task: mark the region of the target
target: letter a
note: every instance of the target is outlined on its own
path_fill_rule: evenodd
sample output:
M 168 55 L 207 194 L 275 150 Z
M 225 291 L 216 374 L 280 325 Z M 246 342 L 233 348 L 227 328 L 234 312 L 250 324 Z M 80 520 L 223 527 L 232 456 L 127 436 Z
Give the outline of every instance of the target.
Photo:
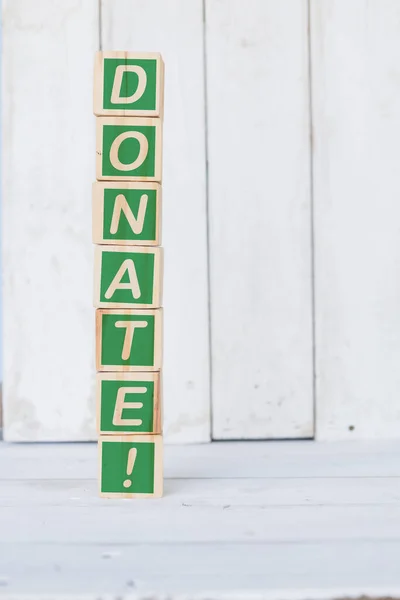
M 130 227 L 134 234 L 138 235 L 143 231 L 144 222 L 147 206 L 148 198 L 148 194 L 143 194 L 140 198 L 138 213 L 137 218 L 133 214 L 125 197 L 123 194 L 118 194 L 115 201 L 110 228 L 110 234 L 116 234 L 118 230 L 121 213 L 123 212 L 128 222 Z
M 105 298 L 110 299 L 113 295 L 117 289 L 126 289 L 131 290 L 133 298 L 136 300 L 140 298 L 141 293 L 139 284 L 133 259 L 126 259 L 122 263 L 110 285 L 105 293 Z M 127 283 L 122 283 L 121 281 L 126 271 L 128 272 L 129 282 Z
M 135 65 L 120 65 L 116 68 L 111 96 L 111 103 L 116 104 L 132 104 L 141 98 L 145 90 L 147 82 L 147 77 L 146 72 L 142 67 Z M 138 78 L 138 83 L 135 92 L 130 96 L 121 97 L 121 90 L 124 72 L 133 72 L 137 74 Z

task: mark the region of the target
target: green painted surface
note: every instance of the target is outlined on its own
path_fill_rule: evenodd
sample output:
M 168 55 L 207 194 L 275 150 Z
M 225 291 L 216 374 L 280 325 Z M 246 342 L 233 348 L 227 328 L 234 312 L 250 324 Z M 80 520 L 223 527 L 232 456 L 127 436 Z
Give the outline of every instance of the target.
M 102 167 L 102 176 L 143 177 L 155 177 L 155 158 L 156 154 L 155 149 L 156 131 L 156 127 L 152 125 L 141 126 L 139 125 L 103 125 Z M 118 169 L 111 163 L 110 156 L 111 147 L 115 139 L 122 134 L 129 132 L 137 132 L 144 135 L 147 139 L 148 143 L 148 149 L 146 157 L 135 169 L 125 170 Z M 130 137 L 122 141 L 119 147 L 118 156 L 119 161 L 125 165 L 131 164 L 138 158 L 140 150 L 140 142 L 135 138 Z
M 103 240 L 128 240 L 155 241 L 156 237 L 156 226 L 157 194 L 156 190 L 124 189 L 104 189 Z M 129 224 L 128 220 L 124 211 L 120 212 L 117 231 L 111 234 L 111 227 L 117 196 L 123 195 L 134 217 L 138 218 L 141 199 L 144 195 L 148 197 L 143 222 L 143 227 L 140 233 L 135 233 Z
M 102 380 L 101 385 L 100 408 L 100 427 L 102 432 L 135 433 L 153 433 L 154 403 L 154 382 L 152 381 Z M 122 388 L 146 388 L 145 393 L 125 393 L 125 402 L 139 402 L 143 404 L 143 408 L 124 408 L 122 412 L 122 419 L 134 419 L 143 421 L 141 425 L 114 425 L 113 420 L 118 391 Z
M 130 304 L 152 304 L 153 300 L 154 278 L 154 269 L 155 255 L 151 253 L 127 252 L 114 252 L 103 250 L 101 257 L 100 301 L 105 303 L 110 302 L 116 302 Z M 133 285 L 132 279 L 136 279 L 138 290 L 138 297 L 134 297 L 132 289 L 115 289 L 110 297 L 106 297 L 106 293 L 112 283 L 117 275 L 119 270 L 127 259 L 132 266 L 131 275 L 126 267 L 121 277 L 118 275 L 118 279 L 122 285 L 127 284 Z
M 112 365 L 138 366 L 149 367 L 154 366 L 155 326 L 155 319 L 154 315 L 126 315 L 115 313 L 111 314 L 102 314 L 102 326 L 101 330 L 102 342 L 102 346 L 101 361 L 103 366 Z M 122 357 L 122 353 L 126 332 L 126 327 L 121 328 L 115 327 L 118 321 L 126 322 L 129 321 L 140 321 L 148 323 L 145 328 L 136 328 L 134 332 L 130 355 L 125 361 Z
M 156 88 L 157 60 L 151 59 L 105 58 L 104 64 L 103 109 L 110 109 L 137 110 L 154 110 L 156 107 Z M 135 65 L 144 69 L 146 73 L 146 86 L 142 95 L 134 103 L 127 103 L 123 102 L 115 103 L 111 103 L 111 97 L 116 68 L 121 65 Z M 120 95 L 123 99 L 132 96 L 137 90 L 139 79 L 137 73 L 131 72 L 124 72 L 121 86 Z
M 121 442 L 112 442 L 102 441 L 101 491 L 105 493 L 146 493 L 150 494 L 154 492 L 155 449 L 155 444 L 150 442 L 142 442 L 138 443 L 125 441 Z M 137 452 L 131 475 L 127 474 L 129 451 L 136 448 Z M 124 481 L 130 481 L 130 486 L 124 486 Z

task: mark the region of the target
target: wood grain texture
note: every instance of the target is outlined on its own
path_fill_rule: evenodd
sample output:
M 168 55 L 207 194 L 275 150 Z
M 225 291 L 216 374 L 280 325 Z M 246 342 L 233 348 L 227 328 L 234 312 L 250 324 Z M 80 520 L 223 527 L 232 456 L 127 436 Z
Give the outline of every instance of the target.
M 302 479 L 361 479 L 396 478 L 400 477 L 400 443 L 395 440 L 377 441 L 315 443 L 310 441 L 284 441 L 277 443 L 270 443 L 254 441 L 250 443 L 223 442 L 225 443 L 188 445 L 183 448 L 179 445 L 168 445 L 165 449 L 166 458 L 165 473 L 167 479 L 245 479 L 268 478 L 278 486 L 278 481 L 286 478 L 295 480 L 300 485 Z M 64 467 L 57 472 L 58 480 L 68 480 L 95 479 L 94 465 L 97 457 L 97 448 L 95 444 L 59 444 L 52 446 L 51 461 L 45 460 L 47 446 L 16 445 L 3 443 L 0 447 L 0 479 L 9 481 L 21 479 L 29 481 L 37 479 L 48 480 L 52 478 L 55 466 L 59 463 Z
M 37 600 L 45 598 L 61 600 L 97 600 L 102 593 L 114 597 L 120 593 L 125 600 L 165 600 L 180 600 L 188 598 L 199 600 L 312 600 L 357 599 L 361 597 L 378 598 L 398 598 L 400 594 L 398 574 L 398 557 L 400 550 L 400 542 L 391 540 L 305 541 L 280 543 L 270 542 L 255 543 L 250 540 L 239 543 L 144 544 L 133 538 L 128 544 L 109 545 L 106 541 L 97 544 L 75 542 L 42 544 L 0 543 L 0 552 L 4 556 L 3 567 L 8 576 L 4 597 L 14 600 Z M 145 502 L 151 506 L 155 501 Z M 132 503 L 127 503 L 132 511 Z
M 2 1 L 2 224 L 3 262 L 4 386 L 4 437 L 11 441 L 64 440 L 86 440 L 95 438 L 94 349 L 92 294 L 92 266 L 90 189 L 94 176 L 95 125 L 92 110 L 93 56 L 98 47 L 98 1 L 92 0 L 82 3 L 72 0 L 57 4 L 49 0 L 33 3 L 28 0 Z
M 165 497 L 161 500 L 140 500 L 102 499 L 97 496 L 96 472 L 97 448 L 95 444 L 33 445 L 0 444 L 0 507 L 2 595 L 8 597 L 25 596 L 93 599 L 120 596 L 130 600 L 195 598 L 199 600 L 313 600 L 355 597 L 377 590 L 371 597 L 397 597 L 394 593 L 400 586 L 398 559 L 400 548 L 399 481 L 400 475 L 400 442 L 323 443 L 304 442 L 203 444 L 186 446 L 170 445 L 165 448 Z
M 312 341 L 309 112 L 308 99 L 307 4 L 304 0 L 292 0 L 287 4 L 273 1 L 206 0 L 207 94 L 209 162 L 209 190 L 213 392 L 213 434 L 215 438 L 299 438 L 313 436 Z
M 73 539 L 76 543 L 101 544 L 106 540 L 109 545 L 129 545 L 133 538 L 154 545 L 166 543 L 194 545 L 220 543 L 233 545 L 251 540 L 254 545 L 261 543 L 288 544 L 295 540 L 317 542 L 321 544 L 325 541 L 338 542 L 345 540 L 382 541 L 399 543 L 400 533 L 400 508 L 398 504 L 391 504 L 335 506 L 295 506 L 240 507 L 231 499 L 230 510 L 220 505 L 216 508 L 199 505 L 183 506 L 191 502 L 184 496 L 177 502 L 177 491 L 182 488 L 182 482 L 165 483 L 165 498 L 170 497 L 168 510 L 164 501 L 145 502 L 151 506 L 148 510 L 143 503 L 124 503 L 119 510 L 112 510 L 114 518 L 104 518 L 108 505 L 103 502 L 95 507 L 86 505 L 80 508 Z M 28 530 L 32 541 L 40 541 L 44 544 L 60 543 L 71 538 L 71 506 L 74 501 L 57 506 L 46 506 L 36 511 L 37 519 L 33 519 L 27 512 L 23 512 L 15 523 L 11 525 L 9 516 L 15 512 L 3 506 L 0 521 L 2 528 L 2 543 L 14 541 L 21 543 L 26 539 Z M 92 495 L 97 493 L 95 480 L 86 483 Z M 50 483 L 49 487 L 56 487 Z
M 102 0 L 102 44 L 104 50 L 119 48 L 135 51 L 160 51 L 165 63 L 165 103 L 163 161 L 163 244 L 165 248 L 165 273 L 164 304 L 166 308 L 164 380 L 165 388 L 165 440 L 173 442 L 187 442 L 206 441 L 210 438 L 210 419 L 207 274 L 204 88 L 202 0 L 170 0 L 167 4 L 162 0 Z
M 313 127 L 314 139 L 315 273 L 316 306 L 317 432 L 318 439 L 377 438 L 398 437 L 400 424 L 400 312 L 399 266 L 400 262 L 400 172 L 398 162 L 400 151 L 400 5 L 394 0 L 371 2 L 360 0 L 346 4 L 330 1 L 311 1 Z
M 179 501 L 189 505 L 198 513 L 202 510 L 226 510 L 253 510 L 257 511 L 281 509 L 283 513 L 291 509 L 296 510 L 312 507 L 316 510 L 322 506 L 332 509 L 332 515 L 336 511 L 353 508 L 357 506 L 363 509 L 382 507 L 392 508 L 398 505 L 400 477 L 374 477 L 358 478 L 344 477 L 298 478 L 300 479 L 259 477 L 237 478 L 196 478 L 193 472 L 193 477 L 184 478 L 184 486 L 180 478 L 169 476 L 165 480 L 166 502 L 168 510 L 178 506 Z M 33 506 L 50 507 L 59 506 L 65 501 L 66 489 L 74 500 L 70 500 L 67 505 L 83 508 L 98 508 L 105 505 L 98 499 L 96 492 L 96 483 L 92 474 L 84 488 L 82 480 L 76 478 L 47 480 L 51 493 L 44 489 L 46 480 L 40 478 L 34 480 L 38 482 L 37 491 L 31 501 Z M 22 479 L 7 481 L 0 481 L 0 508 L 7 508 L 12 503 L 16 508 L 26 506 L 26 494 L 30 483 Z M 146 511 L 142 506 L 137 510 Z M 171 467 L 167 473 L 171 475 Z M 166 456 L 170 456 L 167 450 Z

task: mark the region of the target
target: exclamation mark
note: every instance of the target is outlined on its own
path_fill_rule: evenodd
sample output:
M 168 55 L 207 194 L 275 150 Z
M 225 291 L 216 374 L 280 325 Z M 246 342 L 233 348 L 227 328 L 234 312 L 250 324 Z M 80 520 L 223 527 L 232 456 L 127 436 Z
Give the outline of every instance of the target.
M 137 454 L 137 448 L 131 448 L 129 451 L 128 456 L 126 472 L 129 478 L 130 475 L 131 476 L 134 466 Z M 123 485 L 125 488 L 129 488 L 132 484 L 132 480 L 131 479 L 128 479 L 124 480 Z

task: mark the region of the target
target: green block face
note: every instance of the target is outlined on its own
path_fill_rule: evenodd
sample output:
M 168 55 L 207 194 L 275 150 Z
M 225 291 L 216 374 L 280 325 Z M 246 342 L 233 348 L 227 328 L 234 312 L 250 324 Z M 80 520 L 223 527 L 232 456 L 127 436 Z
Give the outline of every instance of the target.
M 161 328 L 162 310 L 158 309 L 153 311 L 138 311 L 98 310 L 96 315 L 97 321 L 97 371 L 149 371 L 158 370 L 161 366 L 162 333 Z
M 144 248 L 130 249 L 123 247 L 114 246 L 109 248 L 96 247 L 95 256 L 95 307 L 132 307 L 137 306 L 143 308 L 159 307 L 161 303 L 161 248 Z
M 164 66 L 160 53 L 134 53 L 116 51 L 112 52 L 96 52 L 95 79 L 94 113 L 99 116 L 105 115 L 116 116 L 162 116 L 163 110 Z
M 136 375 L 128 375 L 124 374 L 118 375 L 113 373 L 99 376 L 97 392 L 98 396 L 99 432 L 102 434 L 161 433 L 160 418 L 160 404 L 159 373 L 150 374 L 140 373 Z
M 157 87 L 157 59 L 125 58 L 104 58 L 103 99 L 103 109 L 116 109 L 142 111 L 153 111 L 156 109 Z
M 93 243 L 103 245 L 150 246 L 161 246 L 161 185 L 155 182 L 96 182 L 93 186 Z
M 104 438 L 100 441 L 101 445 L 101 492 L 107 494 L 123 494 L 127 493 L 138 494 L 153 494 L 155 490 L 155 443 L 149 442 L 119 441 L 104 441 Z
M 161 126 L 160 119 L 105 119 L 98 119 L 97 146 L 97 179 L 142 180 L 161 181 Z
M 156 190 L 118 189 L 104 189 L 104 207 L 102 229 L 103 239 L 108 240 L 123 241 L 127 240 L 138 241 L 156 241 L 156 228 L 157 206 Z M 133 214 L 135 229 L 131 226 L 132 220 Z M 118 208 L 122 205 L 124 210 Z

